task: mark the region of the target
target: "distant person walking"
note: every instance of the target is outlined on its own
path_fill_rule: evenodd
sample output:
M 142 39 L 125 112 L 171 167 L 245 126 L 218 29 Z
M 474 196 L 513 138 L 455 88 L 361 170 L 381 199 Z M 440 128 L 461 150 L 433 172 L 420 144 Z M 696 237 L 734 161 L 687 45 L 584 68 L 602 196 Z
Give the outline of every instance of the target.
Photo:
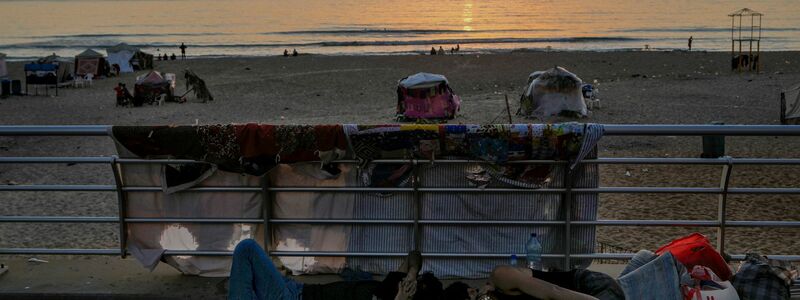
M 688 50 L 691 51 L 692 49 L 693 36 L 690 36 L 689 40 L 688 38 Z
M 182 59 L 185 59 L 186 57 L 186 50 L 187 46 L 183 43 L 181 43 L 180 47 L 179 47 L 181 51 L 181 55 Z

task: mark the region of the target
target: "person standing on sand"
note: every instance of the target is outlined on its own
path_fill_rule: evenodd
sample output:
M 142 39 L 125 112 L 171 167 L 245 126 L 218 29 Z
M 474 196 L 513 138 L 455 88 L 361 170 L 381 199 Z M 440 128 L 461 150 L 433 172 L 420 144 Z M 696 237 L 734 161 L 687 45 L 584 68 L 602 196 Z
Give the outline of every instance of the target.
M 430 55 L 436 55 L 437 53 L 435 47 L 432 47 L 430 53 Z
M 689 40 L 688 38 L 688 51 L 691 51 L 692 49 L 693 36 L 690 36 Z
M 185 59 L 186 57 L 186 50 L 187 46 L 183 43 L 181 43 L 180 47 L 179 47 L 181 51 L 182 56 L 181 54 L 182 59 Z

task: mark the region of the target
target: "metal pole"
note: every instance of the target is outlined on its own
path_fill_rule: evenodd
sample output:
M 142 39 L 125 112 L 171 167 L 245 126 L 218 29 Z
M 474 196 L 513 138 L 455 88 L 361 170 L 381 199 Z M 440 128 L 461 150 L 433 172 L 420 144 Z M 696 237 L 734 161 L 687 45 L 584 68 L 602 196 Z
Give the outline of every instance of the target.
M 421 251 L 421 232 L 419 223 L 421 212 L 421 194 L 420 189 L 419 166 L 417 161 L 413 159 L 412 166 L 412 176 L 413 198 L 413 215 L 414 219 L 413 230 L 413 250 L 417 251 Z
M 126 210 L 127 201 L 126 194 L 123 190 L 124 184 L 121 178 L 119 166 L 116 162 L 119 156 L 113 155 L 111 159 L 111 166 L 115 182 L 118 201 L 119 231 L 119 244 L 120 254 L 122 258 L 126 258 L 127 238 L 127 227 L 125 219 L 127 216 L 127 208 Z
M 724 165 L 722 169 L 720 188 L 723 191 L 719 194 L 718 203 L 718 220 L 719 224 L 717 238 L 718 252 L 723 253 L 725 249 L 725 237 L 726 217 L 727 211 L 726 209 L 729 184 L 733 166 L 733 163 L 731 157 L 727 156 L 724 158 L 728 159 L 728 164 Z
M 564 270 L 571 270 L 571 261 L 570 257 L 571 249 L 571 213 L 573 178 L 573 173 L 569 166 L 564 166 L 564 185 L 565 191 L 563 194 L 562 205 L 564 208 L 564 218 L 565 222 L 564 229 Z
M 262 208 L 263 222 L 263 229 L 264 249 L 268 257 L 270 255 L 272 244 L 272 233 L 270 225 L 271 218 L 272 192 L 270 191 L 268 174 L 266 174 L 261 177 L 261 188 L 262 202 L 263 210 Z

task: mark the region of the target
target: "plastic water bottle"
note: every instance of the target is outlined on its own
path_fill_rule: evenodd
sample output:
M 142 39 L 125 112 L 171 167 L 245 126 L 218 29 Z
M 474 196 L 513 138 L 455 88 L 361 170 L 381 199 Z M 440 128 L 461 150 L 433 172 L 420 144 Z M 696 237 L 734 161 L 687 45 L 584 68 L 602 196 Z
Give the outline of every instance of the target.
M 532 233 L 526 245 L 526 256 L 529 268 L 535 270 L 541 271 L 543 267 L 542 260 L 542 245 L 537 237 L 536 233 Z
M 510 265 L 513 266 L 517 266 L 518 264 L 518 258 L 516 254 L 512 253 L 510 257 Z

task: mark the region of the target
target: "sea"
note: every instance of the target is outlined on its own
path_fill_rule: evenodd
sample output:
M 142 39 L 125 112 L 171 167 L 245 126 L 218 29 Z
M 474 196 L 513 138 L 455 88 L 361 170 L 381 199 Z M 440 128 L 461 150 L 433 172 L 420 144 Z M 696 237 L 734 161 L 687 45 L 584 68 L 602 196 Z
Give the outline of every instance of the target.
M 479 53 L 521 51 L 567 51 L 588 50 L 595 51 L 674 50 L 687 49 L 689 36 L 693 38 L 693 50 L 731 51 L 731 38 L 760 37 L 760 42 L 752 45 L 764 51 L 800 50 L 800 0 L 766 0 L 754 1 L 732 0 L 468 0 L 212 0 L 0 0 L 0 52 L 7 54 L 9 60 L 26 60 L 54 53 L 61 56 L 73 56 L 89 48 L 103 53 L 105 48 L 122 42 L 139 47 L 152 54 L 179 53 L 178 45 L 186 43 L 188 57 L 272 56 L 295 50 L 302 54 L 339 55 L 359 55 L 424 54 L 441 47 L 447 51 L 457 46 L 461 53 Z M 762 13 L 763 17 L 730 18 L 728 14 L 746 7 Z M 742 48 L 749 49 L 751 43 L 745 42 Z

